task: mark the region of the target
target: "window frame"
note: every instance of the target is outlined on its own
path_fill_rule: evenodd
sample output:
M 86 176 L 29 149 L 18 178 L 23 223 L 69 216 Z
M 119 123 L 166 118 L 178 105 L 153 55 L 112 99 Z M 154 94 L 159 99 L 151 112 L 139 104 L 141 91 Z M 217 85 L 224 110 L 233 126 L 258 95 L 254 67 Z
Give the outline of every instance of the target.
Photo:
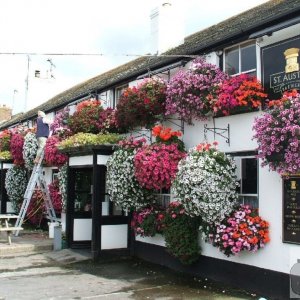
M 119 101 L 119 99 L 124 90 L 128 88 L 129 86 L 129 84 L 127 83 L 122 85 L 121 85 L 114 88 L 114 96 L 113 105 L 114 107 L 112 108 L 116 108 L 117 105 Z
M 245 205 L 245 201 L 244 197 L 256 197 L 256 207 L 254 208 L 259 208 L 259 160 L 257 157 L 257 153 L 253 151 L 249 152 L 242 152 L 228 153 L 233 159 L 238 158 L 243 159 L 252 158 L 256 159 L 257 167 L 257 192 L 258 193 L 254 194 L 246 193 L 248 194 L 242 193 L 242 163 L 241 166 L 241 184 L 241 190 L 240 188 L 241 193 L 238 193 L 239 200 L 238 200 L 240 204 Z M 242 202 L 241 200 L 242 197 Z
M 224 48 L 223 55 L 223 69 L 225 73 L 227 73 L 226 68 L 226 52 L 230 50 L 231 49 L 238 48 L 239 61 L 238 62 L 239 68 L 238 72 L 235 73 L 231 75 L 227 74 L 232 77 L 233 77 L 237 76 L 241 74 L 247 74 L 255 72 L 257 74 L 255 75 L 258 79 L 259 77 L 259 70 L 260 72 L 259 63 L 260 59 L 259 58 L 259 47 L 256 41 L 257 40 L 249 40 L 244 42 L 230 46 L 231 47 Z M 246 71 L 241 71 L 242 64 L 241 55 L 241 50 L 242 48 L 246 48 L 246 46 L 251 46 L 249 45 L 254 45 L 255 47 L 256 66 L 254 69 L 250 69 Z

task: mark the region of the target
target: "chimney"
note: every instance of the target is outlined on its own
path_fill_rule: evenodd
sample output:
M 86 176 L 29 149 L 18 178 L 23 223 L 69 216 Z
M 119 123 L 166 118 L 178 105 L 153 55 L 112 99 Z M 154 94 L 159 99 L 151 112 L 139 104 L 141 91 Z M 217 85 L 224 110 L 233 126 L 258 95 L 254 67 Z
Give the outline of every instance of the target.
M 160 1 L 159 6 L 152 11 L 150 16 L 151 20 L 151 53 L 155 53 L 160 54 L 183 43 L 184 41 L 184 15 L 183 11 L 179 6 L 179 1 L 170 0 L 168 1 Z
M 5 106 L 7 105 L 0 105 L 0 122 L 2 122 L 10 120 L 12 116 L 12 109 L 8 107 Z

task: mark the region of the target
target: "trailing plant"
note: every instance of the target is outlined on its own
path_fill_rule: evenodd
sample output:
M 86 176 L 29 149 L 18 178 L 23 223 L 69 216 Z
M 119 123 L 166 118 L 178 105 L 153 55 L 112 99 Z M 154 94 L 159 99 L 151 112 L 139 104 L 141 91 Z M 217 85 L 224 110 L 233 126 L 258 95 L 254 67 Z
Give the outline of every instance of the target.
M 59 181 L 60 180 L 56 179 L 48 185 L 49 193 L 53 206 L 54 209 L 57 214 L 60 214 L 62 210 L 62 195 L 60 191 L 59 185 Z
M 186 214 L 184 206 L 178 202 L 171 202 L 167 208 L 164 220 L 164 227 L 163 232 L 165 239 L 168 252 L 180 260 L 184 264 L 191 264 L 197 260 L 198 260 L 200 253 L 200 248 L 198 242 L 198 233 L 200 222 L 200 217 L 192 217 Z
M 256 77 L 251 76 L 247 74 L 240 74 L 240 75 L 226 79 L 221 85 L 219 91 L 218 96 L 216 100 L 213 105 L 213 109 L 216 114 L 220 113 L 224 115 L 228 115 L 232 112 L 239 110 L 250 111 L 259 108 L 262 104 L 262 102 L 266 99 L 267 95 L 264 91 L 261 84 Z
M 9 151 L 1 151 L 0 154 L 0 160 L 11 160 L 12 158 L 11 152 Z
M 59 190 L 61 195 L 62 205 L 62 210 L 66 210 L 67 198 L 67 185 L 68 175 L 67 171 L 68 169 L 68 165 L 66 164 L 59 168 L 59 171 L 57 175 L 58 180 Z
M 77 105 L 76 110 L 73 115 L 69 117 L 67 123 L 72 133 L 74 134 L 82 132 L 83 133 L 99 133 L 99 129 L 97 125 L 99 120 L 100 114 L 103 110 L 100 101 L 91 99 L 91 100 L 83 101 Z
M 262 159 L 262 166 L 268 165 L 270 169 L 279 173 L 280 174 L 295 174 L 300 172 L 300 144 L 299 140 L 300 124 L 300 94 L 296 91 L 288 93 L 285 93 L 281 99 L 276 101 L 272 101 L 270 105 L 271 109 L 267 111 L 261 116 L 256 118 L 253 127 L 255 133 L 253 137 L 258 142 L 258 157 Z
M 13 163 L 16 165 L 23 165 L 24 163 L 23 155 L 24 137 L 22 134 L 18 133 L 13 133 L 11 137 L 10 145 L 10 149 L 13 160 Z
M 145 207 L 141 208 L 133 213 L 133 217 L 131 223 L 131 227 L 133 228 L 135 235 L 139 235 L 143 237 L 148 236 L 153 236 L 156 234 L 162 234 L 164 226 L 164 216 L 165 212 L 163 208 L 158 207 L 149 205 Z
M 237 184 L 235 172 L 236 166 L 232 158 L 217 150 L 216 147 L 217 143 L 210 144 L 208 143 L 203 143 L 189 150 L 186 158 L 181 160 L 178 167 L 178 172 L 173 184 L 173 188 L 174 198 L 183 204 L 187 214 L 191 216 L 200 216 L 204 222 L 206 222 L 212 226 L 221 222 L 233 209 L 237 201 L 237 197 L 236 188 Z
M 25 163 L 25 167 L 30 170 L 33 169 L 34 163 L 34 159 L 35 159 L 38 147 L 37 139 L 34 133 L 30 132 L 28 132 L 25 137 L 24 139 L 23 152 L 23 158 Z
M 182 134 L 176 131 L 172 131 L 171 128 L 165 128 L 157 126 L 153 129 L 156 134 L 158 142 L 151 145 L 146 145 L 140 148 L 135 155 L 134 160 L 135 176 L 140 185 L 145 188 L 151 190 L 160 190 L 164 188 L 169 189 L 175 177 L 178 170 L 178 164 L 181 159 L 185 157 L 186 153 L 178 149 L 184 145 L 180 144 L 178 137 Z
M 190 124 L 192 124 L 192 120 L 195 119 L 201 120 L 205 119 L 208 113 L 212 112 L 212 107 L 211 103 L 213 99 L 216 99 L 219 86 L 228 76 L 213 64 L 206 63 L 203 58 L 197 58 L 192 63 L 191 68 L 186 71 L 179 71 L 170 81 L 167 87 L 166 110 L 166 115 L 178 114 L 180 118 Z
M 165 108 L 164 106 L 166 95 L 166 86 L 165 82 L 160 79 L 155 78 L 147 78 L 136 87 L 130 87 L 125 90 L 122 94 L 117 105 L 116 117 L 118 125 L 122 128 L 132 129 L 136 127 L 142 127 L 151 128 L 157 121 L 161 119 L 165 112 Z
M 61 140 L 62 139 L 57 136 L 53 135 L 52 136 L 48 138 L 45 147 L 45 160 L 47 164 L 52 166 L 56 166 L 58 167 L 63 165 L 67 162 L 68 158 L 68 156 L 64 154 L 60 153 L 57 147 L 59 143 Z
M 26 172 L 25 168 L 24 168 L 20 166 L 13 166 L 12 168 L 8 169 L 6 174 L 5 181 L 5 186 L 9 200 L 12 202 L 12 205 L 15 211 L 18 212 L 22 203 L 27 185 L 27 179 Z
M 119 143 L 119 149 L 114 152 L 110 157 L 107 163 L 107 189 L 112 201 L 113 201 L 124 209 L 135 209 L 146 205 L 150 203 L 154 200 L 153 194 L 140 186 L 135 177 L 134 170 L 134 158 L 136 151 L 145 141 L 145 139 L 135 140 L 132 137 L 127 140 Z
M 122 135 L 110 133 L 112 134 L 102 134 L 82 133 L 78 133 L 62 141 L 58 144 L 58 149 L 63 149 L 76 147 L 81 146 L 101 145 L 110 144 L 115 144 L 119 142 L 123 137 L 121 136 Z
M 231 215 L 224 219 L 221 224 L 217 225 L 212 231 L 209 236 L 214 246 L 219 248 L 219 250 L 228 256 L 235 255 L 244 250 L 255 252 L 261 248 L 262 248 L 270 241 L 269 234 L 269 224 L 258 215 L 258 211 L 248 206 L 240 205 L 231 214 Z
M 97 127 L 99 128 L 99 132 L 106 134 L 109 133 L 123 133 L 127 131 L 125 128 L 121 128 L 118 123 L 117 121 L 116 114 L 116 110 L 111 108 L 107 108 L 102 111 L 101 111 L 99 115 L 99 119 L 97 122 Z

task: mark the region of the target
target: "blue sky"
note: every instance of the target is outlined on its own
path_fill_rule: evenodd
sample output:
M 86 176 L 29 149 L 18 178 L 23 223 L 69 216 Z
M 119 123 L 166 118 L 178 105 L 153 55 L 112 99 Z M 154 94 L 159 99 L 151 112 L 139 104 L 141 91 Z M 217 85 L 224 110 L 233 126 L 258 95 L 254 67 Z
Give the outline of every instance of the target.
M 29 79 L 28 92 L 29 108 L 35 106 L 70 87 L 134 58 L 136 58 L 127 54 L 144 54 L 149 53 L 150 27 L 150 11 L 162 2 L 158 0 L 113 0 L 107 1 L 89 0 L 0 0 L 0 53 L 14 53 L 21 52 L 25 55 L 0 55 L 0 104 L 14 105 L 14 113 L 24 111 L 24 106 L 27 74 L 31 78 L 37 68 L 42 71 L 41 85 L 37 85 Z M 180 6 L 185 18 L 185 36 L 193 33 L 262 3 L 267 0 L 210 0 L 174 0 L 174 5 Z M 34 53 L 102 53 L 104 56 L 73 56 L 29 55 L 29 73 L 27 52 Z M 52 73 L 55 79 L 44 79 L 47 71 L 49 76 L 50 64 L 48 58 L 53 62 Z

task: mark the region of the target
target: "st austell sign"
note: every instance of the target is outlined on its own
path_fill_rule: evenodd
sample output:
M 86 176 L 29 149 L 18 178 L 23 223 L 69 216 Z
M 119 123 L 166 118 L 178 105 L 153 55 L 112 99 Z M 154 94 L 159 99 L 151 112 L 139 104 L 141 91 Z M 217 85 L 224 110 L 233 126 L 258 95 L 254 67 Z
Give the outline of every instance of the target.
M 269 100 L 280 98 L 285 91 L 295 89 L 300 90 L 300 71 L 299 64 L 300 42 L 300 36 L 292 39 L 286 40 L 279 43 L 264 47 L 262 50 L 262 82 L 266 91 L 269 95 Z

